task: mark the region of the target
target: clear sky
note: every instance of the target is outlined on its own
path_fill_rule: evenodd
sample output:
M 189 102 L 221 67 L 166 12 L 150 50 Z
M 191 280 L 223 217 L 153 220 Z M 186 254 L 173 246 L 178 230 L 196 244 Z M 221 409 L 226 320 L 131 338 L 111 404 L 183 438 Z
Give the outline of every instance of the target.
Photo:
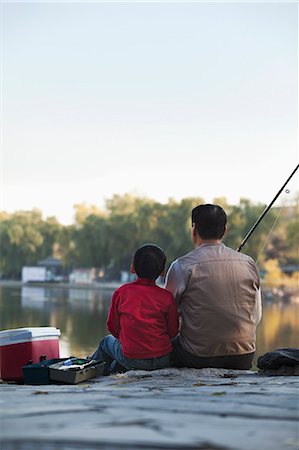
M 167 202 L 169 197 L 176 198 L 202 196 L 208 203 L 215 197 L 226 196 L 230 203 L 237 203 L 242 196 L 254 201 L 269 203 L 297 164 L 298 152 L 298 3 L 251 2 L 211 3 L 133 3 L 128 2 L 112 3 L 6 2 L 1 4 L 2 12 L 2 209 L 9 211 L 39 207 L 46 216 L 55 215 L 63 223 L 71 223 L 74 203 L 85 202 L 102 206 L 105 198 L 129 192 Z M 298 175 L 289 188 L 294 192 L 298 185 Z

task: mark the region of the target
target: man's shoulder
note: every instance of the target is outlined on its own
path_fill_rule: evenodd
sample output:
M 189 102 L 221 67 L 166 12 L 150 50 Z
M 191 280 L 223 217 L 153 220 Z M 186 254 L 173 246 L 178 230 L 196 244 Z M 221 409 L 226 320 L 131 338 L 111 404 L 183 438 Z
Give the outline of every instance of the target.
M 227 253 L 231 255 L 233 257 L 231 258 L 242 260 L 240 261 L 245 261 L 255 265 L 255 263 L 254 259 L 250 256 L 244 253 L 238 252 L 238 251 L 231 248 L 225 246 Z
M 218 244 L 210 245 L 203 245 L 194 249 L 182 256 L 177 259 L 178 263 L 182 268 L 186 265 L 193 264 L 197 264 L 201 262 L 209 262 L 215 260 L 234 260 L 247 262 L 251 264 L 255 265 L 253 258 L 246 254 L 237 251 L 229 247 L 222 243 Z
M 228 255 L 230 255 L 235 258 L 242 259 L 252 259 L 249 255 L 239 252 L 236 250 L 224 244 L 222 244 L 222 252 Z
M 224 244 L 221 244 L 221 246 L 220 257 L 222 254 L 225 258 L 242 262 L 246 262 L 255 265 L 255 263 L 254 259 L 250 256 L 244 253 L 239 252 L 236 250 Z
M 197 247 L 191 250 L 187 253 L 177 258 L 178 259 L 174 262 L 177 262 L 178 266 L 182 267 L 187 263 L 194 263 L 198 262 L 203 259 L 204 259 L 205 255 L 205 252 L 202 247 Z
M 173 263 L 173 264 L 177 264 L 179 265 L 185 260 L 191 257 L 196 257 L 198 253 L 198 248 L 194 248 L 196 249 L 193 249 L 181 256 L 176 259 Z

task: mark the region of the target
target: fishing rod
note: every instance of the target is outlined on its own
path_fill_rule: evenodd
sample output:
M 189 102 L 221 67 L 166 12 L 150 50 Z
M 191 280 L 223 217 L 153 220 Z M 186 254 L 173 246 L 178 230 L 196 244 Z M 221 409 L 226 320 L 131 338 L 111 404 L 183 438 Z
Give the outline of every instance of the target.
M 299 163 L 294 170 L 283 185 L 271 202 L 268 207 L 267 206 L 261 215 L 250 229 L 237 249 L 239 253 L 249 238 L 260 223 L 272 206 L 283 190 L 287 184 L 291 179 L 299 167 Z

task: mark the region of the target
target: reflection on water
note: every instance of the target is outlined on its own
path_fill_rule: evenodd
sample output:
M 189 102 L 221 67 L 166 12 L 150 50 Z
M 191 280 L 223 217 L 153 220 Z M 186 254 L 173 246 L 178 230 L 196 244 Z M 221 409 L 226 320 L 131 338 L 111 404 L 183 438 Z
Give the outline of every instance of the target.
M 5 329 L 35 326 L 53 326 L 59 328 L 62 334 L 60 344 L 62 357 L 73 355 L 83 357 L 92 353 L 96 347 L 99 339 L 107 333 L 106 322 L 112 292 L 87 289 L 63 289 L 54 287 L 48 288 L 27 286 L 20 288 L 0 288 L 0 329 Z M 299 347 L 298 331 L 299 327 L 299 304 L 274 302 L 263 302 L 263 317 L 257 331 L 257 354 L 260 355 L 280 347 Z
M 93 352 L 100 338 L 104 336 L 107 332 L 105 323 L 108 312 L 111 295 L 111 292 L 101 292 L 92 290 L 31 287 L 22 287 L 21 289 L 17 288 L 0 288 L 0 329 L 5 329 L 36 326 L 53 326 L 59 328 L 62 334 L 61 339 L 61 357 L 72 355 L 81 356 L 85 356 Z

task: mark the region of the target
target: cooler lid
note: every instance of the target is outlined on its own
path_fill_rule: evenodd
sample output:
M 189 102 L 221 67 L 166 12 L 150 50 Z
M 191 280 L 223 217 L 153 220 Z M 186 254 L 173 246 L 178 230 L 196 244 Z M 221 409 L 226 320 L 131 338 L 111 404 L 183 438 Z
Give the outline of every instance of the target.
M 0 346 L 12 344 L 16 342 L 25 341 L 29 341 L 35 338 L 41 338 L 45 337 L 47 338 L 60 336 L 60 330 L 54 327 L 34 327 L 30 328 L 22 328 L 6 330 L 0 331 Z

